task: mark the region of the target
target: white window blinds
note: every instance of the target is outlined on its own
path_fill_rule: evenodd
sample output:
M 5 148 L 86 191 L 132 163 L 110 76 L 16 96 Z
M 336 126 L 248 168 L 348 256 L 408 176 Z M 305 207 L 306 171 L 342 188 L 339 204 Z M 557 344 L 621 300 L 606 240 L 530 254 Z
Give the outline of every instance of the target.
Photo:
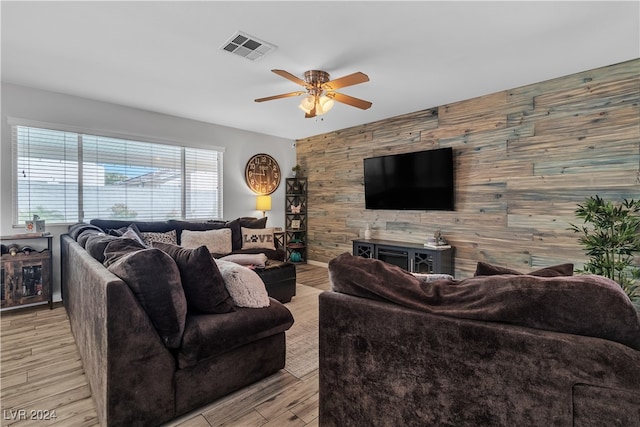
M 94 218 L 152 221 L 172 218 L 195 219 L 222 218 L 221 151 L 188 148 L 171 145 L 15 125 L 13 129 L 15 176 L 15 223 L 19 224 L 37 214 L 49 223 L 71 223 L 81 220 L 87 221 Z
M 210 218 L 212 210 L 218 213 L 218 217 L 222 217 L 222 188 L 220 178 L 222 175 L 220 153 L 215 151 L 189 148 L 185 148 L 185 169 L 185 181 L 184 185 L 185 191 L 185 212 L 184 217 L 192 219 L 197 219 Z
M 94 136 L 82 135 L 83 164 L 92 166 L 83 168 L 83 200 L 84 214 L 86 218 L 102 218 L 140 220 L 161 220 L 181 217 L 181 186 L 182 176 L 181 147 Z
M 78 135 L 74 133 L 22 126 L 14 126 L 12 130 L 12 141 L 14 157 L 14 181 L 14 224 L 24 224 L 25 220 L 32 219 L 33 215 L 37 215 L 51 223 L 66 223 L 78 221 L 79 206 L 78 199 L 79 191 L 78 168 Z

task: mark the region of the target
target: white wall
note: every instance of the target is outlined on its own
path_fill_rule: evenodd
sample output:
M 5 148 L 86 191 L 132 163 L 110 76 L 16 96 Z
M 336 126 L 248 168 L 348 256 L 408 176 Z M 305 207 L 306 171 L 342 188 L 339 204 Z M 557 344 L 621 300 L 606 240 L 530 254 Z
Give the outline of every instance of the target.
M 223 204 L 225 219 L 233 219 L 242 216 L 262 216 L 261 212 L 255 210 L 255 195 L 244 182 L 244 167 L 251 156 L 258 153 L 266 153 L 276 158 L 285 176 L 296 162 L 295 141 L 152 112 L 93 100 L 10 84 L 2 83 L 0 119 L 2 135 L 0 150 L 0 234 L 7 235 L 22 232 L 22 228 L 14 228 L 12 222 L 12 198 L 11 129 L 7 122 L 8 117 L 49 123 L 96 131 L 105 131 L 134 137 L 165 141 L 196 148 L 206 148 L 211 146 L 224 147 Z M 272 211 L 268 212 L 268 226 L 284 227 L 284 181 L 272 196 Z M 59 235 L 66 231 L 66 227 L 47 227 L 54 235 L 54 301 L 60 301 L 59 264 Z

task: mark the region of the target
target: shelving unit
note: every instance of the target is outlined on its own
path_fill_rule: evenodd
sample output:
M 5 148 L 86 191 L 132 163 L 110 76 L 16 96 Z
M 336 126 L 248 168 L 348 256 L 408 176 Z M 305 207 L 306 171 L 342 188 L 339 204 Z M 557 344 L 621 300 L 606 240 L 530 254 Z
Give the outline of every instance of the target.
M 49 308 L 53 307 L 52 294 L 52 235 L 32 234 L 1 236 L 0 240 L 7 250 L 13 245 L 17 245 L 20 251 L 14 255 L 5 252 L 1 256 L 0 289 L 1 304 L 0 309 L 5 310 L 21 307 L 44 304 L 49 304 Z M 38 240 L 46 239 L 46 247 L 39 251 L 35 248 L 29 253 L 21 252 L 24 247 L 36 246 Z
M 306 263 L 307 259 L 307 248 L 306 244 L 307 238 L 307 199 L 308 183 L 306 178 L 287 178 L 285 181 L 285 239 L 286 259 L 291 262 L 298 263 Z

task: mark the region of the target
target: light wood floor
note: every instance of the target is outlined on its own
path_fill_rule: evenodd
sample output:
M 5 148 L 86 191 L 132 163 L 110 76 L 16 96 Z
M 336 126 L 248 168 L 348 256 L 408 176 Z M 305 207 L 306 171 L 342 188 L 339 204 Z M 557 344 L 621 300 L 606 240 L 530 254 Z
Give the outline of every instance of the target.
M 42 307 L 4 312 L 1 316 L 0 331 L 0 395 L 2 414 L 0 420 L 2 426 L 56 425 L 65 427 L 98 425 L 94 404 L 64 308 L 60 304 L 52 310 Z M 240 426 L 318 426 L 318 370 L 299 378 L 284 370 L 278 373 L 173 421 L 168 425 L 181 427 Z M 297 267 L 297 282 L 323 290 L 329 290 L 327 268 L 300 263 Z M 301 295 L 293 298 L 295 303 L 313 303 Z M 56 419 L 41 419 L 55 413 Z

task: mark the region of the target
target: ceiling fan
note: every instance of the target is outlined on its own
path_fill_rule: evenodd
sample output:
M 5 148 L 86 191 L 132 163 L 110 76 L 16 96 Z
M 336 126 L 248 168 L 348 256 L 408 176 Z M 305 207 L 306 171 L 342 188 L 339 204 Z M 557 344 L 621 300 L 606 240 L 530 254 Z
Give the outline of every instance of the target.
M 297 91 L 263 98 L 255 99 L 255 102 L 261 102 L 290 97 L 298 96 L 307 94 L 301 102 L 299 106 L 305 113 L 305 118 L 311 118 L 325 113 L 331 109 L 334 103 L 334 100 L 351 106 L 365 110 L 372 106 L 371 102 L 335 92 L 335 90 L 345 87 L 350 86 L 369 81 L 368 75 L 358 72 L 334 80 L 330 80 L 329 73 L 319 70 L 310 70 L 305 72 L 303 80 L 284 70 L 273 69 L 272 72 L 297 84 L 304 87 L 307 91 Z

